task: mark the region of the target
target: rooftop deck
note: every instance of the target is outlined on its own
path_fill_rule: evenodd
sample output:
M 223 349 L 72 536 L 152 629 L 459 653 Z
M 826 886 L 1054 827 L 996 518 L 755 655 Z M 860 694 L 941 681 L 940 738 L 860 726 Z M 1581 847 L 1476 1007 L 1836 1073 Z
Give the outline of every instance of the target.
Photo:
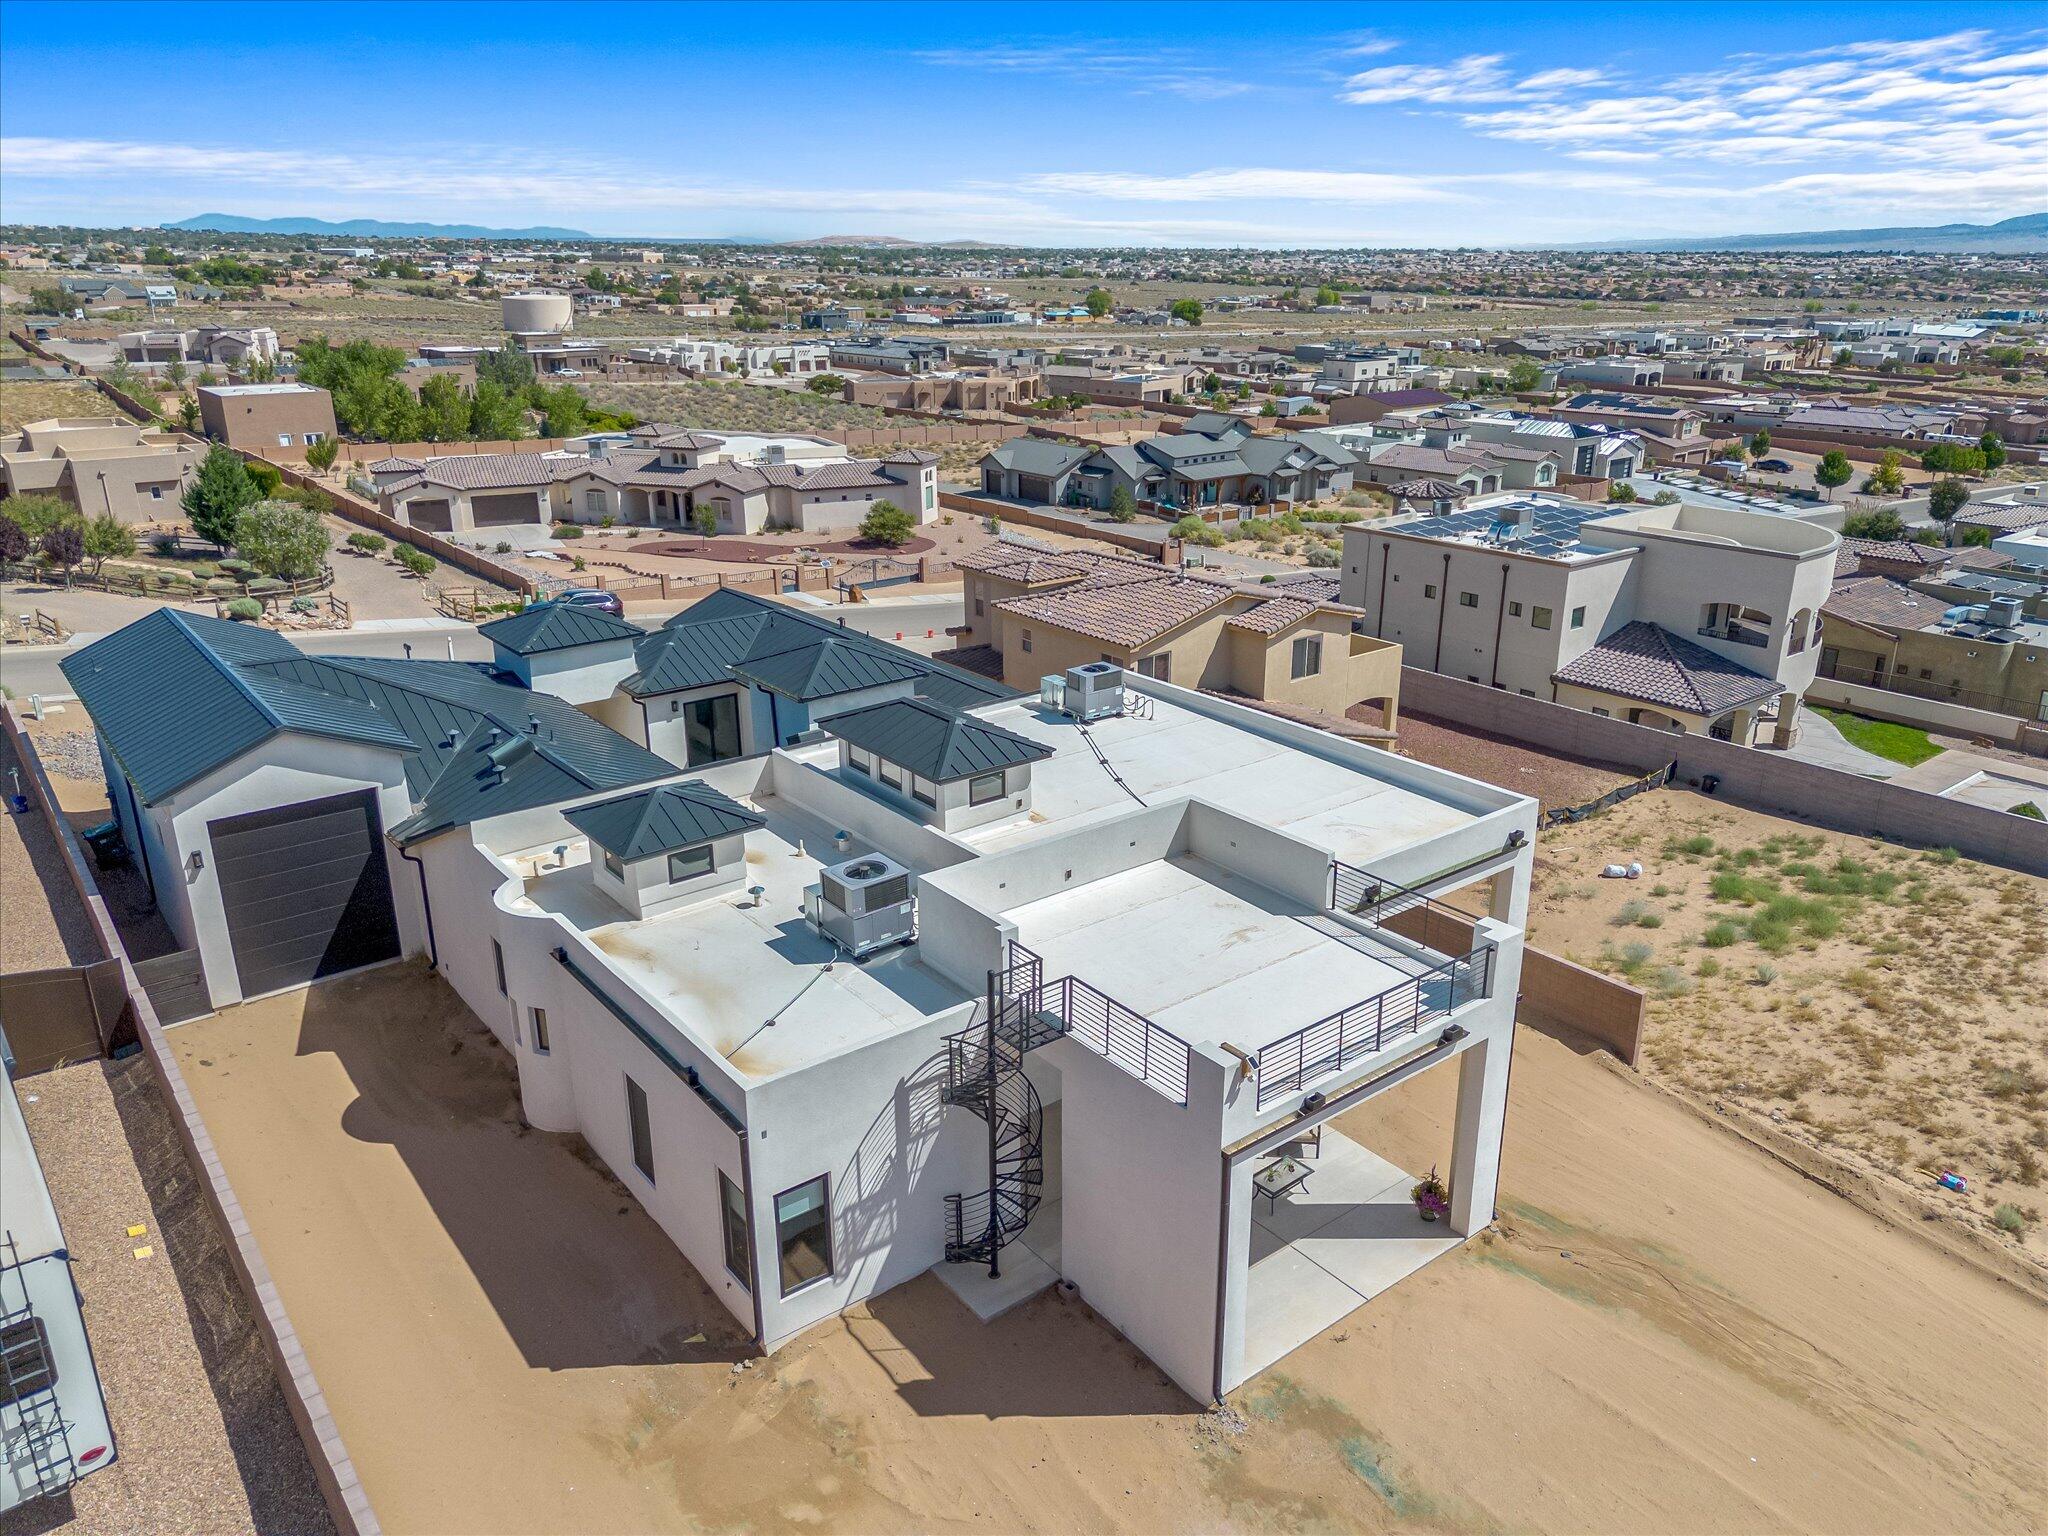
M 1042 956 L 1047 977 L 1075 974 L 1194 1046 L 1230 1043 L 1251 1051 L 1429 968 L 1427 963 L 1333 921 L 1204 859 L 1182 855 L 1140 865 L 1010 910 L 1021 943 Z
M 1087 733 L 1130 790 L 1148 804 L 1193 797 L 1322 847 L 1338 858 L 1367 868 L 1386 851 L 1463 827 L 1483 813 L 1445 796 L 1431 795 L 1374 774 L 1369 758 L 1358 764 L 1305 751 L 1249 728 L 1239 727 L 1164 700 L 1154 700 L 1148 716 L 1129 714 L 1092 722 Z M 1043 709 L 1032 700 L 976 712 L 979 718 L 1056 748 L 1056 756 L 1034 766 L 1031 815 L 966 831 L 960 838 L 979 853 L 998 852 L 1128 810 L 1136 804 L 1097 760 L 1073 719 Z

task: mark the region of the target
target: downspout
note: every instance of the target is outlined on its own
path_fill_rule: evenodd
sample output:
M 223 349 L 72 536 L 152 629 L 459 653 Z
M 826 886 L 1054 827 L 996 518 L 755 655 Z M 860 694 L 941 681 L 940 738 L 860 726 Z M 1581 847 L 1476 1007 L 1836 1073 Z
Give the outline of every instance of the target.
M 1451 554 L 1447 551 L 1443 557 L 1443 569 L 1439 584 L 1439 621 L 1436 639 L 1436 648 L 1431 670 L 1438 673 L 1441 669 L 1441 646 L 1447 610 L 1448 588 L 1448 572 L 1451 561 Z
M 765 1353 L 764 1317 L 759 1256 L 759 1239 L 754 1229 L 755 1211 L 750 1152 L 751 1129 L 746 1129 L 740 1136 L 742 1183 L 742 1197 L 746 1207 L 748 1224 L 748 1286 L 752 1303 L 755 1345 Z
M 646 699 L 644 696 L 637 699 L 641 711 L 643 726 L 643 738 L 642 745 L 651 751 L 651 724 Z
M 142 820 L 138 802 L 132 782 L 123 770 L 120 777 L 127 790 L 131 813 L 131 819 L 136 831 L 137 861 L 141 864 L 153 905 L 158 904 L 158 897 L 147 849 L 144 845 Z
M 414 865 L 418 871 L 418 875 L 429 950 L 430 965 L 438 969 L 438 954 L 429 892 L 423 862 L 402 845 L 397 845 L 401 858 Z
M 1504 631 L 1504 620 L 1507 585 L 1511 564 L 1504 561 L 1502 565 L 1503 578 L 1497 614 L 1495 645 L 1493 655 L 1491 679 L 1492 685 L 1497 688 L 1501 686 L 1498 674 L 1501 645 Z
M 1385 594 L 1388 569 L 1390 565 L 1391 549 L 1390 541 L 1382 539 L 1382 570 L 1378 608 L 1375 621 L 1375 638 L 1383 639 Z M 1368 545 L 1368 576 L 1369 574 L 1369 549 Z

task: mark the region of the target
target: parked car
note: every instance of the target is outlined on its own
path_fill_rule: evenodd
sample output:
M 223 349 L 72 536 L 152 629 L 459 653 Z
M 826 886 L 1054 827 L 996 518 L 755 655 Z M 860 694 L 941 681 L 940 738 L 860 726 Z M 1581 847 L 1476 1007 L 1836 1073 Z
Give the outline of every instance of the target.
M 1795 467 L 1788 461 L 1778 458 L 1765 458 L 1757 462 L 1755 467 L 1761 470 L 1780 473 L 1791 473 Z
M 614 593 L 595 588 L 571 588 L 562 593 L 558 601 L 565 605 L 588 608 L 623 617 L 623 603 Z

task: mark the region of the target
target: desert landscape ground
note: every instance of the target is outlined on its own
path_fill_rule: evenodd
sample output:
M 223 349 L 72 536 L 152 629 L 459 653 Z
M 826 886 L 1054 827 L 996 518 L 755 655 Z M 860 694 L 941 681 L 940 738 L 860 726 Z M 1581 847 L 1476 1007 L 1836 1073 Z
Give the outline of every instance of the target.
M 1498 1230 L 1428 1268 L 1245 1387 L 1220 1411 L 1201 1411 L 1074 1298 L 1052 1292 L 985 1326 L 928 1277 L 885 1295 L 750 1365 L 739 1332 L 660 1233 L 575 1141 L 523 1127 L 510 1063 L 447 987 L 420 968 L 399 965 L 234 1009 L 174 1031 L 174 1045 L 387 1529 L 1086 1530 L 2026 1531 L 2048 1517 L 2039 1435 L 2048 1393 L 2043 1301 L 1861 1211 L 1608 1060 L 1525 1029 L 1518 1048 Z M 1452 1078 L 1438 1073 L 1344 1118 L 1340 1129 L 1409 1167 L 1442 1155 Z M 1581 1477 L 1592 1466 L 1631 1468 L 1626 1477 Z
M 1579 961 L 1627 976 L 1651 995 L 1643 1070 L 1697 1098 L 1758 1118 L 1854 1169 L 1879 1175 L 1932 1202 L 1943 1217 L 2038 1265 L 2048 1262 L 2048 988 L 2048 881 L 1931 852 L 1814 829 L 1676 789 L 1638 797 L 1596 817 L 1544 831 L 1537 854 L 1531 941 Z M 1640 880 L 1600 879 L 1605 864 L 1641 862 Z M 1942 1192 L 1933 1181 L 1946 1168 L 1968 1179 L 1967 1194 Z

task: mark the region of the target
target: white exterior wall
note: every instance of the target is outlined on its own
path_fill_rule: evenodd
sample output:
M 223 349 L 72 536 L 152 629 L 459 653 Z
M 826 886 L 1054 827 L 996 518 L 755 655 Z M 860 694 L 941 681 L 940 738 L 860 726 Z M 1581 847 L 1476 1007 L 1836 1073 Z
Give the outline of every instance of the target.
M 619 641 L 575 646 L 523 656 L 494 646 L 496 665 L 520 678 L 530 688 L 581 706 L 608 698 L 620 683 L 637 669 L 633 641 L 622 637 Z
M 243 999 L 218 881 L 219 873 L 207 826 L 211 821 L 367 789 L 376 790 L 382 826 L 385 830 L 412 812 L 400 754 L 384 748 L 288 733 L 274 738 L 146 809 L 165 869 L 153 864 L 159 906 L 182 948 L 199 948 L 211 1002 L 218 1008 Z M 402 954 L 424 948 L 424 927 L 415 876 L 387 840 L 383 840 Z M 200 870 L 189 867 L 195 850 L 204 856 Z

